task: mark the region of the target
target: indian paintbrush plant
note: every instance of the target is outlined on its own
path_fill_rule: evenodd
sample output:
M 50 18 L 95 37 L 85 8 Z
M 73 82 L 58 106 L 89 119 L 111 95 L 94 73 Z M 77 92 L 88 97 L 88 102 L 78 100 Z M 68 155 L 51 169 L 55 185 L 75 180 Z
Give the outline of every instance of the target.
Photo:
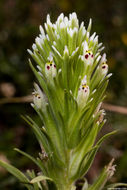
M 24 117 L 25 121 L 30 125 L 39 143 L 41 150 L 37 159 L 18 149 L 14 149 L 31 160 L 39 167 L 39 174 L 29 170 L 25 174 L 16 168 L 4 162 L 0 161 L 0 165 L 4 167 L 24 184 L 28 190 L 75 190 L 76 188 L 75 182 L 79 179 L 83 178 L 87 173 L 95 157 L 97 151 L 104 140 L 115 132 L 108 133 L 96 141 L 97 137 L 106 120 L 104 119 L 105 111 L 100 107 L 105 96 L 105 92 L 111 74 L 108 74 L 108 68 L 106 54 L 100 53 L 104 49 L 101 43 L 98 42 L 98 37 L 95 32 L 90 36 L 91 24 L 91 18 L 89 22 L 88 28 L 86 29 L 83 22 L 79 25 L 76 13 L 72 13 L 67 17 L 60 13 L 60 15 L 55 23 L 52 23 L 48 14 L 44 29 L 41 25 L 39 37 L 36 38 L 31 50 L 27 50 L 36 63 L 35 67 L 29 59 L 30 66 L 36 77 L 39 82 L 34 84 L 33 101 L 32 106 L 35 110 L 41 120 L 42 124 L 38 126 L 38 123 L 28 116 Z M 92 185 L 88 184 L 85 179 L 81 190 L 102 190 L 108 179 L 114 174 L 115 168 L 112 161 L 103 170 L 100 175 Z

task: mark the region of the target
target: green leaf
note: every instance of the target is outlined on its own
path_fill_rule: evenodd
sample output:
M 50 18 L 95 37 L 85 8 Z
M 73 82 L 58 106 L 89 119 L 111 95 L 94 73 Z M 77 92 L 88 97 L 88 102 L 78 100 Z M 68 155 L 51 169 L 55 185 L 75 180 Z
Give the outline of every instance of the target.
M 92 24 L 92 19 L 90 18 L 88 26 L 87 31 L 88 32 L 90 33 Z
M 48 154 L 51 154 L 52 151 L 54 154 L 55 160 L 56 158 L 56 163 L 57 163 L 61 166 L 63 166 L 63 163 L 60 156 L 58 151 L 54 143 L 54 138 L 51 139 L 51 135 L 50 137 L 48 133 L 48 136 L 46 137 L 47 136 L 43 134 L 42 131 L 32 119 L 28 116 L 26 117 L 28 118 L 24 118 L 23 116 L 24 120 L 26 120 L 28 122 L 34 131 L 38 141 L 39 139 L 42 144 L 45 150 Z M 49 122 L 47 118 L 47 123 L 48 121 L 47 125 L 49 125 L 50 124 L 50 120 Z M 53 132 L 51 129 L 51 133 Z M 63 151 L 60 149 L 59 147 L 60 151 Z
M 46 81 L 42 78 L 43 77 L 39 75 L 39 74 L 32 64 L 30 60 L 29 59 L 29 64 L 33 72 L 38 80 L 40 84 L 40 85 L 44 91 L 47 96 L 48 96 L 49 93 L 46 85 Z
M 54 34 L 53 30 L 52 25 L 50 25 L 47 23 L 45 23 L 45 28 L 49 37 L 50 41 L 52 42 L 56 40 L 55 34 Z
M 110 185 L 109 185 L 104 188 L 104 190 L 111 189 L 115 189 L 116 187 L 116 190 L 118 186 L 119 187 L 121 187 L 121 190 L 122 190 L 122 187 L 126 187 L 127 187 L 127 183 L 115 183 Z M 120 188 L 118 188 L 118 189 L 119 189 Z M 123 188 L 123 189 L 124 189 L 125 188 Z
M 94 184 L 93 184 L 86 190 L 102 190 L 104 186 L 108 179 L 108 175 L 106 169 L 103 169 L 100 175 L 96 181 L 95 180 Z
M 86 35 L 83 33 L 84 23 L 82 22 L 79 29 L 77 40 L 77 46 L 81 46 L 79 45 L 82 44 L 84 36 Z
M 64 88 L 68 90 L 69 85 L 70 71 L 70 67 L 71 67 L 69 63 L 70 63 L 69 60 L 69 56 L 66 52 L 64 55 L 64 59 L 62 65 L 62 69 L 61 67 L 62 71 L 62 76 L 63 80 Z
M 86 115 L 84 119 L 83 124 L 85 126 L 84 130 L 83 128 L 82 131 L 83 135 L 87 129 L 89 127 L 88 125 L 86 129 L 86 127 L 85 123 L 86 124 L 92 119 L 90 118 L 94 116 L 93 115 L 99 103 L 102 102 L 103 98 L 104 98 L 104 94 L 105 90 L 106 89 L 108 84 L 108 79 L 107 81 L 103 81 L 103 82 L 99 87 L 99 88 L 95 93 L 93 97 L 94 98 L 92 102 L 91 101 L 91 105 L 90 109 Z
M 0 166 L 4 167 L 5 169 L 13 175 L 21 182 L 26 186 L 28 190 L 33 190 L 32 186 L 29 184 L 30 182 L 28 178 L 19 170 L 13 166 L 7 163 L 0 160 Z
M 101 138 L 96 144 L 97 146 L 101 146 L 100 145 L 104 140 L 110 136 L 115 134 L 117 131 L 118 130 L 115 130 L 113 131 L 109 133 L 108 133 Z
M 62 140 L 63 136 L 61 134 L 60 136 L 59 129 L 60 128 L 57 128 L 62 126 L 58 126 L 56 121 L 55 120 L 54 116 L 51 111 L 50 108 L 50 107 L 48 104 L 46 108 L 47 110 L 47 116 L 45 122 L 46 127 L 47 129 L 47 133 L 48 133 L 50 138 L 51 138 L 52 143 L 54 146 L 54 150 L 55 148 L 57 153 L 58 151 L 58 156 L 62 157 L 61 158 L 61 161 L 64 161 L 65 154 L 64 153 L 64 149 L 63 151 L 64 147 L 62 145 Z
M 44 176 L 40 175 L 42 176 L 38 176 L 31 180 L 30 183 L 33 183 L 31 184 L 36 183 L 44 180 L 48 180 L 52 181 L 54 180 L 48 177 Z
M 81 163 L 85 156 L 85 153 L 86 155 L 88 151 L 89 152 L 92 147 L 97 135 L 98 128 L 98 124 L 94 125 L 96 126 L 93 126 L 89 133 L 90 134 L 86 136 L 88 137 L 82 138 L 82 139 L 80 143 L 76 148 L 73 153 L 71 157 L 70 165 L 69 169 L 70 171 L 70 175 L 73 179 L 74 176 L 76 176 L 76 174 L 79 168 Z M 76 169 L 77 167 L 77 171 Z
M 115 165 L 113 165 L 114 159 L 112 159 L 107 166 L 105 166 L 101 173 L 94 183 L 87 189 L 90 190 L 97 190 L 95 189 L 99 190 L 102 190 L 108 179 L 109 180 L 111 178 L 114 173 Z
M 14 150 L 25 156 L 31 160 L 44 172 L 45 170 L 44 166 L 43 168 L 42 165 L 40 165 L 38 161 L 33 157 L 26 153 L 22 151 L 17 148 L 14 149 Z
M 27 175 L 32 179 L 36 177 L 35 174 L 34 170 L 30 171 L 31 170 L 27 170 Z M 35 190 L 39 190 L 40 189 L 43 190 L 40 184 L 41 183 L 35 183 L 34 185 L 33 183 L 34 189 Z M 39 187 L 40 187 L 41 188 L 39 188 Z
M 63 61 L 63 59 L 60 53 L 56 48 L 56 47 L 52 45 L 52 49 L 54 56 L 55 61 L 58 67 L 58 69 L 61 68 Z M 60 51 L 63 52 L 63 51 L 64 50 Z M 60 46 L 61 47 L 61 43 Z M 60 48 L 60 49 L 61 49 L 62 48 Z
M 82 120 L 83 120 L 86 113 L 88 109 L 88 108 L 82 113 L 78 112 L 80 111 L 75 112 L 74 116 L 70 125 L 71 126 L 69 126 L 71 131 L 69 131 L 68 142 L 68 146 L 69 148 L 73 148 L 77 146 L 79 143 L 81 139 L 81 132 L 80 128 L 81 130 L 81 126 Z
M 44 148 L 46 151 L 46 152 L 50 152 L 49 146 L 48 146 L 46 137 L 44 135 L 41 130 L 35 122 L 28 116 L 27 117 L 21 116 L 29 125 L 30 126 L 31 126 L 35 134 L 37 139 L 39 142 L 40 143 L 41 142 L 43 144 Z
M 95 155 L 95 154 L 92 153 L 96 153 L 96 152 L 98 148 L 98 146 L 95 146 L 89 150 L 85 155 L 81 162 L 80 163 L 80 164 L 76 173 L 74 177 L 72 177 L 76 180 L 78 180 L 80 178 L 84 177 L 85 173 L 85 170 L 87 172 L 89 167 L 91 166 L 92 161 L 90 160 L 93 160 Z
M 86 160 L 86 156 L 84 159 L 81 164 L 79 168 L 79 172 L 78 170 L 79 174 L 78 172 L 78 177 L 81 177 L 85 175 L 88 171 L 91 166 L 95 156 L 98 149 L 98 147 L 97 147 L 93 149 L 90 154 L 87 158 Z
M 104 140 L 110 136 L 116 133 L 118 131 L 114 131 L 112 132 L 111 132 L 103 136 L 96 144 L 96 147 L 98 148 L 93 149 L 88 158 L 86 162 L 86 160 L 84 160 L 79 169 L 79 176 L 81 177 L 86 174 L 91 166 L 93 161 L 96 154 L 96 153 Z
M 42 71 L 44 75 L 45 65 L 45 60 L 43 56 L 41 55 L 40 54 L 37 49 L 36 51 L 34 51 L 35 56 L 38 58 L 38 64 L 42 70 Z

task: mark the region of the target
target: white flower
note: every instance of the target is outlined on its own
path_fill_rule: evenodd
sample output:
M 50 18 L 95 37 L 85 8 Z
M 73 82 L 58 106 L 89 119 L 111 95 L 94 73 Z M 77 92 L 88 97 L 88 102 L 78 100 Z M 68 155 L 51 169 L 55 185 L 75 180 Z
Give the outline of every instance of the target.
M 46 103 L 46 99 L 44 95 L 39 86 L 35 83 L 34 85 L 35 89 L 33 93 L 32 92 L 33 96 L 33 102 L 35 106 L 39 109 L 43 108 L 42 109 L 45 107 Z
M 42 28 L 41 24 L 39 28 L 42 36 L 45 37 L 45 33 L 43 27 Z
M 99 65 L 101 73 L 103 76 L 106 76 L 108 72 L 108 66 L 106 62 L 107 62 L 106 56 L 105 52 L 102 57 L 100 63 L 100 67 Z
M 51 79 L 55 77 L 57 72 L 56 70 L 56 66 L 54 62 L 53 63 L 53 59 L 51 55 L 49 62 L 48 61 L 45 65 L 45 73 L 47 78 Z
M 96 36 L 93 41 L 95 45 L 96 44 L 98 43 L 98 36 Z
M 71 14 L 69 14 L 69 26 L 73 28 L 75 27 L 78 28 L 79 26 L 79 22 L 77 18 L 77 14 L 74 12 Z
M 66 28 L 66 26 L 64 22 L 61 22 L 60 25 L 60 29 L 62 29 Z
M 91 37 L 90 37 L 89 41 L 93 41 L 95 39 L 96 33 L 95 31 Z
M 38 37 L 37 36 L 35 40 L 36 44 L 38 44 L 41 48 L 41 46 L 43 43 L 43 39 L 42 39 Z
M 68 17 L 65 16 L 64 18 L 64 22 L 66 26 L 67 27 L 69 23 Z
M 85 40 L 85 42 L 83 42 L 83 58 L 84 62 L 88 64 L 88 65 L 92 65 L 94 60 L 93 52 L 90 50 L 89 51 L 88 44 Z
M 35 43 L 32 45 L 32 49 L 35 50 L 37 49 L 37 47 Z
M 62 13 L 61 13 L 56 22 L 57 25 L 58 23 L 58 25 L 62 22 L 64 18 L 64 14 Z
M 71 29 L 67 28 L 67 32 L 70 37 L 73 38 L 74 34 L 78 32 L 78 30 L 75 26 L 74 29 L 70 28 Z
M 87 85 L 86 76 L 85 76 L 82 81 L 81 84 L 81 85 L 78 92 L 77 100 L 79 107 L 83 108 L 85 106 L 89 96 L 90 92 L 89 86 Z

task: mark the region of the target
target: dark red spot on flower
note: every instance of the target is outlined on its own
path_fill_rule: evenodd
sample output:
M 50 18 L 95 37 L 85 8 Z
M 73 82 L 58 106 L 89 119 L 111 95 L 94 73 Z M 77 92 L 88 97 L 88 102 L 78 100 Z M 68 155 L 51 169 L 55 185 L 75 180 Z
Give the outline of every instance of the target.
M 87 89 L 85 89 L 85 92 L 87 92 Z
M 56 68 L 56 65 L 54 65 L 54 68 Z
M 93 59 L 93 54 L 91 56 Z
M 88 54 L 87 55 L 86 53 L 85 58 L 88 59 Z
M 103 67 L 102 65 L 102 69 L 105 69 L 106 68 L 105 64 Z
M 50 66 L 47 66 L 48 71 L 50 68 Z

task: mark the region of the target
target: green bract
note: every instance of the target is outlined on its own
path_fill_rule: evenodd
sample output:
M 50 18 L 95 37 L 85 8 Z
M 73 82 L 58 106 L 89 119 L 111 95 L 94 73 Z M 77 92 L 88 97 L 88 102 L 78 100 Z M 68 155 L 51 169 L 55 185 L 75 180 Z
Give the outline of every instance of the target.
M 24 118 L 29 124 L 33 130 L 40 145 L 42 151 L 39 155 L 40 157 L 36 159 L 25 153 L 17 149 L 16 150 L 30 159 L 38 166 L 41 172 L 40 176 L 35 175 L 33 171 L 28 173 L 28 179 L 21 175 L 20 181 L 24 182 L 27 188 L 31 190 L 35 189 L 50 190 L 72 190 L 76 189 L 75 184 L 76 180 L 83 177 L 88 171 L 94 159 L 96 152 L 105 138 L 114 133 L 114 132 L 105 135 L 95 143 L 96 138 L 98 134 L 105 122 L 103 119 L 105 114 L 101 107 L 101 103 L 104 98 L 104 94 L 111 74 L 107 75 L 108 71 L 108 67 L 106 58 L 106 54 L 101 55 L 102 48 L 102 43 L 98 43 L 98 37 L 95 32 L 90 36 L 91 24 L 91 18 L 87 30 L 85 27 L 83 21 L 80 26 L 76 13 L 72 13 L 67 17 L 62 14 L 60 15 L 55 23 L 52 23 L 48 14 L 44 29 L 40 25 L 40 35 L 35 39 L 35 43 L 32 47 L 33 50 L 27 50 L 36 62 L 36 67 L 29 61 L 32 69 L 38 81 L 39 85 L 35 84 L 35 89 L 33 93 L 33 101 L 32 105 L 43 123 L 40 126 L 28 116 Z M 108 178 L 112 176 L 114 172 L 114 167 L 111 163 L 108 167 L 103 170 L 101 175 L 93 185 L 89 187 L 85 182 L 81 190 L 97 190 L 102 189 Z

